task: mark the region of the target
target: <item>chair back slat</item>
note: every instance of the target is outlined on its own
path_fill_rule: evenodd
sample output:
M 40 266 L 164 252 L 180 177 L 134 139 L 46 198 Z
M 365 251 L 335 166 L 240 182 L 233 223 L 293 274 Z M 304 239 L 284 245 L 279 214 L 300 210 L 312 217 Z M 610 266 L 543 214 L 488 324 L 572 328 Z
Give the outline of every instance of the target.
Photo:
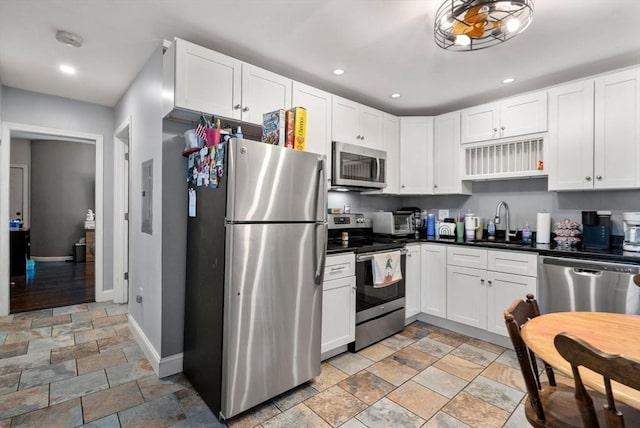
M 588 409 L 589 395 L 584 387 L 578 368 L 582 366 L 603 376 L 606 392 L 607 403 L 604 407 L 608 428 L 621 428 L 625 426 L 622 413 L 616 409 L 615 400 L 611 386 L 612 380 L 640 391 L 640 361 L 635 360 L 618 355 L 609 354 L 595 348 L 583 340 L 566 333 L 560 333 L 554 339 L 555 346 L 561 356 L 571 364 L 576 388 L 576 398 L 585 426 L 598 426 L 595 413 Z
M 525 323 L 531 319 L 539 315 L 539 310 L 536 302 L 532 294 L 527 294 L 527 302 L 517 298 L 504 312 L 505 324 L 520 366 L 531 405 L 535 410 L 537 418 L 541 421 L 545 421 L 545 416 L 539 393 L 541 386 L 535 355 L 526 345 L 521 336 L 520 330 Z M 548 370 L 551 371 L 550 383 L 553 376 L 553 372 L 549 365 Z M 545 362 L 545 370 L 548 365 Z M 551 385 L 555 385 L 555 381 Z

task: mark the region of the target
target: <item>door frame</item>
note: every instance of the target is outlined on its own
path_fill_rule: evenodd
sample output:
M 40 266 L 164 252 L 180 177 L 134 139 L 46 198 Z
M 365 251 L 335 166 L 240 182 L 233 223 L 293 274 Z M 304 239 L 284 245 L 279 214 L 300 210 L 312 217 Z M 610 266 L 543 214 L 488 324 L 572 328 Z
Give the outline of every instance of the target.
M 19 132 L 66 138 L 72 140 L 93 141 L 95 145 L 95 207 L 96 218 L 95 241 L 95 301 L 107 301 L 113 299 L 114 290 L 104 290 L 103 277 L 103 257 L 104 243 L 103 236 L 104 214 L 104 178 L 103 135 L 11 122 L 2 122 L 2 134 L 0 140 L 0 224 L 6 227 L 0 227 L 0 316 L 8 315 L 10 311 L 10 276 L 9 267 L 10 253 L 8 224 L 9 220 L 9 204 L 10 154 L 12 133 Z
M 130 220 L 130 195 L 131 159 L 125 160 L 125 154 L 131 154 L 132 118 L 128 117 L 115 129 L 113 138 L 114 144 L 114 231 L 113 258 L 114 303 L 127 303 L 129 292 L 129 280 L 124 278 L 129 269 L 129 229 L 130 221 L 124 218 L 128 212 Z

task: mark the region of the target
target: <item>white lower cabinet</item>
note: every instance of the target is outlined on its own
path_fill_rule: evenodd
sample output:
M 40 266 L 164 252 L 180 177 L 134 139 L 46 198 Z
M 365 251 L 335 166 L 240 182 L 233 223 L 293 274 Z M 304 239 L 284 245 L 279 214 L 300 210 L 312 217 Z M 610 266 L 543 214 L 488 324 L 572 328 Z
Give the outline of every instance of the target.
M 323 354 L 355 341 L 355 295 L 356 291 L 355 274 L 355 257 L 353 253 L 327 256 L 325 267 L 325 280 L 323 284 L 323 299 L 321 345 L 321 353 Z
M 486 283 L 487 271 L 484 269 L 447 265 L 447 319 L 482 329 L 486 329 L 487 315 L 487 294 Z
M 536 293 L 536 277 L 488 271 L 487 276 L 487 330 L 491 332 L 505 336 L 508 336 L 503 313 L 511 304 L 516 299 L 524 299 L 527 293 Z
M 414 245 L 408 245 L 407 248 L 405 276 L 405 319 L 416 315 L 420 312 L 421 298 L 421 251 L 419 243 Z
M 447 250 L 447 319 L 505 336 L 507 336 L 503 314 L 504 310 L 517 298 L 524 299 L 527 293 L 536 293 L 537 276 L 537 254 L 513 251 L 486 250 L 455 246 L 449 246 Z
M 444 318 L 446 318 L 447 310 L 447 246 L 436 244 L 421 244 L 421 311 L 428 314 Z

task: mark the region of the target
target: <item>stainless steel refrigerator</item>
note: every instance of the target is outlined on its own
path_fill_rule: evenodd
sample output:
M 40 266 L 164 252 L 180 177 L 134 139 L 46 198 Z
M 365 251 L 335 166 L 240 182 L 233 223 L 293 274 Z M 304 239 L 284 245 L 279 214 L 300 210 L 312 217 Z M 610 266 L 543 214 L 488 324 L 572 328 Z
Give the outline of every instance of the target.
M 188 232 L 185 313 L 184 372 L 211 409 L 221 418 L 229 418 L 319 375 L 323 276 L 327 234 L 326 211 L 326 172 L 324 156 L 242 139 L 232 139 L 227 145 L 224 172 L 217 189 L 195 187 L 196 216 L 188 219 Z

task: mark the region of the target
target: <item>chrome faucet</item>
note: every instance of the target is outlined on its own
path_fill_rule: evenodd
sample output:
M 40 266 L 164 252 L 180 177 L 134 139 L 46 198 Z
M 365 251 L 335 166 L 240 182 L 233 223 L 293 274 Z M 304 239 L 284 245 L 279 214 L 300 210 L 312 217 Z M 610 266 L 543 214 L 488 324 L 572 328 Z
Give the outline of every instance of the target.
M 500 210 L 503 205 L 505 209 L 505 241 L 510 241 L 511 236 L 515 237 L 516 235 L 514 232 L 513 235 L 510 231 L 509 208 L 508 204 L 504 201 L 500 201 L 497 206 L 494 221 L 496 225 L 500 224 Z

